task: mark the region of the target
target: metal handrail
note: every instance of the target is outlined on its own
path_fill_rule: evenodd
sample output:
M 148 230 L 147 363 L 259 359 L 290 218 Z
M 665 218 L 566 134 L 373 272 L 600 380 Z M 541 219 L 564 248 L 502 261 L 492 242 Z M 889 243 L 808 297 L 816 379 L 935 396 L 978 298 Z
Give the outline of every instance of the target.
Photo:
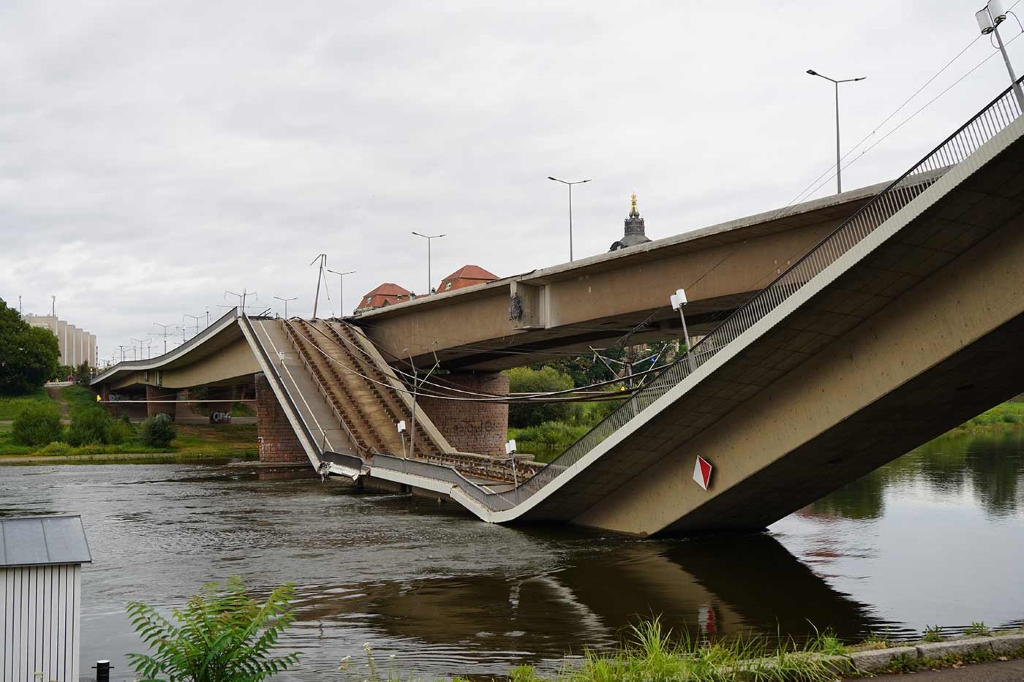
M 663 370 L 644 388 L 637 392 L 534 476 L 515 489 L 519 500 L 525 500 L 540 490 L 627 423 L 633 419 L 784 302 L 793 294 L 911 202 L 947 171 L 961 162 L 1015 121 L 1023 113 L 1010 87 L 1004 91 L 915 165 L 852 215 L 826 237 L 727 318 L 685 354 Z M 508 509 L 516 504 L 507 496 L 514 492 L 496 493 L 469 488 L 464 491 L 492 511 Z

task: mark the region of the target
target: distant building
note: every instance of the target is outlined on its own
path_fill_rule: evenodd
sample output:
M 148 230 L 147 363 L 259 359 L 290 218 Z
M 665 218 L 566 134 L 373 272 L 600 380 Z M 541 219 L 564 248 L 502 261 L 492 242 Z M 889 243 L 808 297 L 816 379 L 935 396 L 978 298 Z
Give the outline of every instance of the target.
M 98 353 L 95 335 L 59 319 L 55 316 L 24 315 L 23 318 L 30 326 L 49 329 L 57 338 L 60 352 L 60 364 L 76 367 L 84 363 L 94 368 L 98 366 Z
M 644 220 L 640 215 L 637 206 L 637 197 L 634 192 L 631 197 L 631 209 L 628 216 L 624 222 L 624 235 L 622 239 L 613 243 L 608 251 L 613 251 L 649 242 L 652 240 L 645 236 L 645 227 Z
M 394 283 L 383 283 L 363 296 L 355 310 L 356 313 L 372 309 L 384 307 L 390 305 L 415 299 L 415 294 Z
M 438 293 L 442 293 L 497 280 L 497 276 L 476 265 L 466 265 L 442 280 L 437 290 Z

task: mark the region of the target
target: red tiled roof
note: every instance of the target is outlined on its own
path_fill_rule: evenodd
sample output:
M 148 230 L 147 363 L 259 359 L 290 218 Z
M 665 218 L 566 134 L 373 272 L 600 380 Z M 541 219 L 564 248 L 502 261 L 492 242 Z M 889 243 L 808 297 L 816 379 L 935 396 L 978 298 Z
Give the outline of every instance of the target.
M 410 291 L 394 283 L 383 283 L 364 295 L 358 304 L 357 309 L 376 308 L 406 300 L 410 300 L 412 295 Z
M 466 265 L 443 279 L 437 289 L 438 293 L 459 289 L 495 280 L 499 278 L 492 273 L 476 265 Z

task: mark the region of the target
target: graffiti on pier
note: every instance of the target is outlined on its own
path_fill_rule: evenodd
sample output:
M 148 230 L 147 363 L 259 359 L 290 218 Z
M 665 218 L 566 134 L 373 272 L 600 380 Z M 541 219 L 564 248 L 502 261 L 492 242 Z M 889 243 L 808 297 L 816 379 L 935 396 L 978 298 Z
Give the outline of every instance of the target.
M 231 423 L 231 413 L 227 411 L 210 411 L 210 423 L 216 424 Z

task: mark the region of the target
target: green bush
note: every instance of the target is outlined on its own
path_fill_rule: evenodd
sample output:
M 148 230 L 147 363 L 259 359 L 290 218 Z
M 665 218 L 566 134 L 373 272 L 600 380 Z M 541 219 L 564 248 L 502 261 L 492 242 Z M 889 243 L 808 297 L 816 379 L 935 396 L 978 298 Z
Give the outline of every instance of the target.
M 232 577 L 225 585 L 209 584 L 182 609 L 173 609 L 173 623 L 148 605 L 137 602 L 128 603 L 127 612 L 132 625 L 153 653 L 149 655 L 128 653 L 131 666 L 141 678 L 149 680 L 160 678 L 196 682 L 259 682 L 297 664 L 299 652 L 273 656 L 274 648 L 281 634 L 295 619 L 290 604 L 294 591 L 290 584 L 275 588 L 262 606 L 251 598 L 238 577 Z
M 47 456 L 66 456 L 72 454 L 73 450 L 73 447 L 63 442 L 56 441 L 49 444 L 38 452 L 37 454 Z
M 584 425 L 576 426 L 570 425 L 563 422 L 546 422 L 540 425 L 521 429 L 510 429 L 509 437 L 516 440 L 517 452 L 535 455 L 538 461 L 549 461 L 558 455 L 587 432 L 590 428 Z
M 12 435 L 16 443 L 31 446 L 41 446 L 46 445 L 60 438 L 62 431 L 59 409 L 54 405 L 43 403 L 29 405 L 22 409 L 15 419 L 12 426 Z
M 108 430 L 108 434 L 107 443 L 114 445 L 120 445 L 134 440 L 136 435 L 134 427 L 127 420 L 111 420 Z
M 509 425 L 518 428 L 533 426 L 549 421 L 578 422 L 583 414 L 582 404 L 567 402 L 555 403 L 525 403 L 509 404 Z M 526 367 L 520 367 L 509 370 L 510 393 L 542 393 L 574 389 L 573 379 L 567 374 L 558 371 L 554 368 L 546 366 L 539 370 Z
M 72 415 L 71 425 L 67 432 L 66 441 L 71 445 L 77 447 L 84 445 L 109 443 L 112 420 L 107 412 L 101 408 L 93 408 L 79 411 Z
M 139 441 L 144 447 L 159 448 L 167 448 L 177 435 L 176 430 L 167 415 L 161 413 L 148 418 L 143 422 L 139 434 Z

